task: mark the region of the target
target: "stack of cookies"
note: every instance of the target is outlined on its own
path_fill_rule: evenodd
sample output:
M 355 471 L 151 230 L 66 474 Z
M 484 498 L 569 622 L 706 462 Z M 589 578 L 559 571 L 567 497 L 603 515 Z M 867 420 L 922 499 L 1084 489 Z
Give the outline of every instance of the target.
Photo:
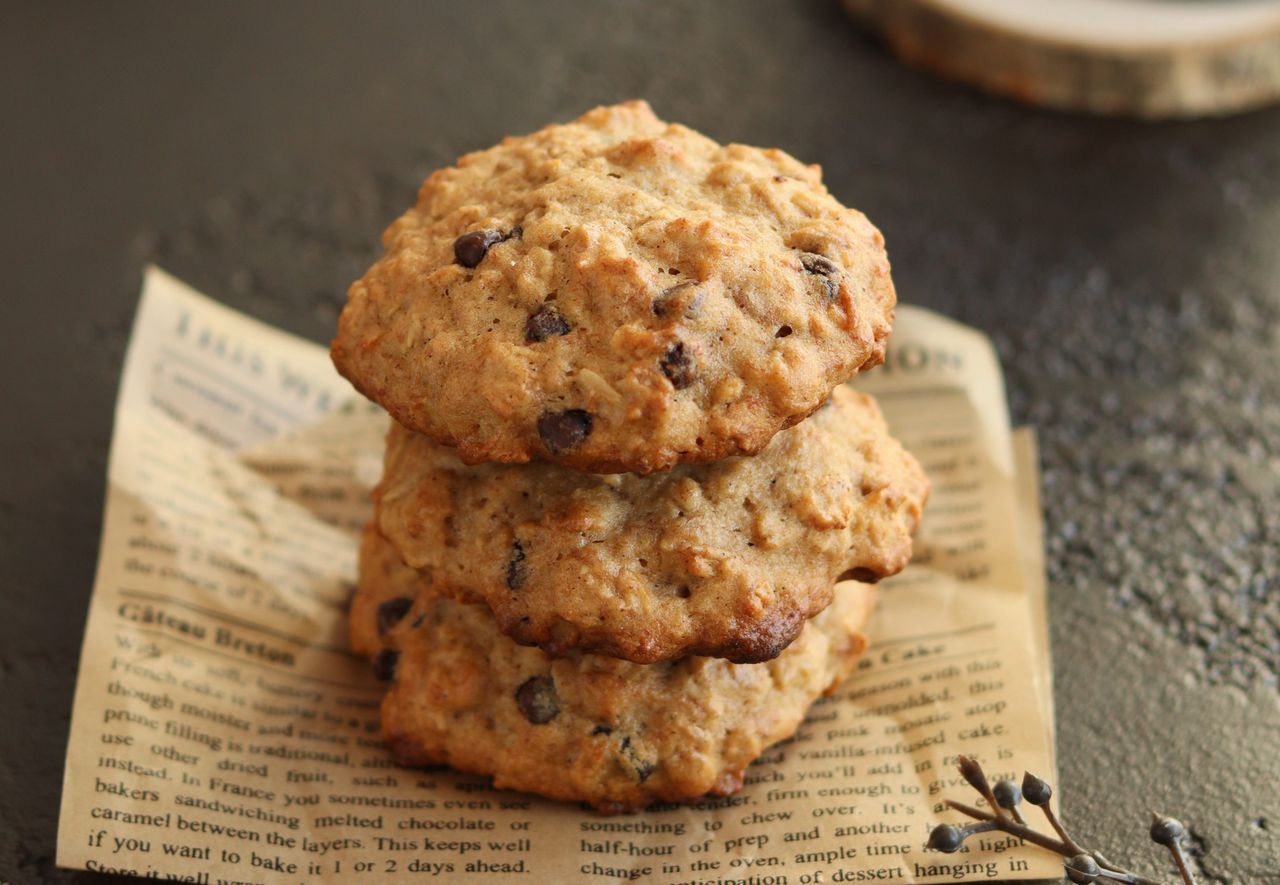
M 896 302 L 881 235 L 861 214 L 842 206 L 822 186 L 819 171 L 777 150 L 725 145 L 657 118 L 645 103 L 631 101 L 466 156 L 426 179 L 415 206 L 384 233 L 385 255 L 351 288 L 331 353 L 340 372 L 393 416 L 373 523 L 366 529 L 350 623 L 352 644 L 391 685 L 381 710 L 386 741 L 402 764 L 441 764 L 493 776 L 495 784 L 616 811 L 734 791 L 751 761 L 798 726 L 812 701 L 841 682 L 866 644 L 859 631 L 871 608 L 871 583 L 904 568 L 929 486 L 917 462 L 891 437 L 873 400 L 842 383 L 882 360 Z

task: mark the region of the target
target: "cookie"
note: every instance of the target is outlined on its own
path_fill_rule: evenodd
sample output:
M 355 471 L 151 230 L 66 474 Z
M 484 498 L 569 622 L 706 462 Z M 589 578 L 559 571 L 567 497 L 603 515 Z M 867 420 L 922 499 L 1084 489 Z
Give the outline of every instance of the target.
M 338 370 L 402 424 L 457 450 L 464 463 L 548 460 L 590 472 L 648 472 L 760 451 L 777 432 L 816 410 L 835 385 L 882 360 L 896 302 L 882 236 L 863 215 L 840 204 L 822 185 L 819 167 L 802 164 L 780 150 L 719 144 L 687 128 L 661 121 L 643 101 L 595 109 L 568 125 L 555 125 L 465 157 L 427 178 L 413 207 L 383 233 L 384 254 L 351 289 L 331 349 Z
M 736 664 L 704 656 L 646 666 L 579 652 L 557 659 L 504 638 L 484 606 L 464 605 L 438 594 L 429 581 L 402 564 L 391 546 L 370 529 L 362 547 L 360 588 L 351 610 L 351 639 L 356 650 L 373 658 L 376 672 L 391 683 L 381 708 L 383 735 L 398 763 L 411 766 L 445 764 L 463 771 L 493 776 L 495 787 L 527 791 L 562 800 L 580 800 L 608 813 L 639 809 L 655 801 L 683 802 L 737 791 L 745 768 L 770 745 L 793 734 L 814 699 L 838 686 L 866 645 L 859 631 L 871 608 L 873 591 L 863 584 L 841 583 L 832 606 L 810 622 L 786 652 L 766 664 Z
M 844 386 L 834 390 L 829 406 L 777 436 L 759 455 L 680 467 L 650 476 L 588 474 L 548 463 L 464 465 L 454 451 L 394 424 L 390 431 L 383 479 L 374 494 L 378 527 L 410 566 L 426 571 L 451 597 L 487 603 L 505 635 L 556 654 L 576 649 L 647 663 L 697 654 L 755 663 L 775 657 L 830 600 L 833 582 L 847 571 L 872 582 L 905 567 L 929 486 L 916 460 L 893 439 L 873 398 Z

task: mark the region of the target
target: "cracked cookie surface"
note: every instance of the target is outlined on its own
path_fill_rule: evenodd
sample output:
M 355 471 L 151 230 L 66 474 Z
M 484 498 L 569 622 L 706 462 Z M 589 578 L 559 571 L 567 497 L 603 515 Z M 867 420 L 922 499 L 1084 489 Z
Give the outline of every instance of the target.
M 594 109 L 570 124 L 551 126 L 465 157 L 426 179 L 414 206 L 383 234 L 384 255 L 350 289 L 331 351 L 339 371 L 404 425 L 456 449 L 465 462 L 548 460 L 596 473 L 649 472 L 761 450 L 774 434 L 816 410 L 835 385 L 882 360 L 896 302 L 881 234 L 860 212 L 842 206 L 823 186 L 819 170 L 778 150 L 719 144 L 683 126 L 663 122 L 641 101 Z
M 929 486 L 917 461 L 892 438 L 874 399 L 842 385 L 813 417 L 777 435 L 761 453 L 644 476 L 588 474 L 548 463 L 463 465 L 453 450 L 392 424 L 383 478 L 374 494 L 378 528 L 411 567 L 423 570 L 447 594 L 464 601 L 482 601 L 493 611 L 500 629 L 518 642 L 559 654 L 576 649 L 648 663 L 696 654 L 752 663 L 775 657 L 830 600 L 833 583 L 848 571 L 861 580 L 877 580 L 905 568 Z
M 428 579 L 402 563 L 392 547 L 371 528 L 366 531 L 361 553 L 359 589 L 350 611 L 350 634 L 354 650 L 374 660 L 376 672 L 391 683 L 381 708 L 383 735 L 397 761 L 406 765 L 446 764 L 459 770 L 493 776 L 495 786 L 533 792 L 556 799 L 584 801 L 607 813 L 636 810 L 656 801 L 687 802 L 708 794 L 725 795 L 741 787 L 744 769 L 770 745 L 793 734 L 814 699 L 834 689 L 847 675 L 866 644 L 859 632 L 872 606 L 873 589 L 850 581 L 838 586 L 833 604 L 806 625 L 797 640 L 775 660 L 759 664 L 737 664 L 701 656 L 647 666 L 579 652 L 558 659 L 505 638 L 484 606 L 461 604 L 438 594 Z

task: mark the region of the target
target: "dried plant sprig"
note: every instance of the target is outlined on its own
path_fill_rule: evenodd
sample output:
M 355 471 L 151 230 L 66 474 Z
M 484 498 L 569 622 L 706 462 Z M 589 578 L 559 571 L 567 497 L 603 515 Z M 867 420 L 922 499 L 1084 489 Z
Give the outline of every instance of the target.
M 1067 879 L 1078 885 L 1100 882 L 1114 882 L 1126 885 L 1164 885 L 1159 882 L 1122 868 L 1108 860 L 1098 850 L 1086 850 L 1070 836 L 1051 808 L 1052 789 L 1046 780 L 1025 772 L 1021 787 L 1012 780 L 1002 780 L 991 786 L 979 762 L 972 757 L 959 756 L 959 769 L 962 776 L 988 803 L 989 811 L 954 800 L 945 800 L 947 806 L 973 819 L 974 824 L 940 824 L 931 831 L 926 847 L 946 853 L 958 851 L 968 837 L 978 833 L 999 830 L 1062 856 Z M 1181 843 L 1186 831 L 1180 821 L 1155 814 L 1149 831 L 1152 841 L 1167 847 L 1171 853 L 1184 885 L 1196 885 Z M 1031 828 L 1021 814 L 1019 806 L 1024 799 L 1041 810 L 1057 838 Z

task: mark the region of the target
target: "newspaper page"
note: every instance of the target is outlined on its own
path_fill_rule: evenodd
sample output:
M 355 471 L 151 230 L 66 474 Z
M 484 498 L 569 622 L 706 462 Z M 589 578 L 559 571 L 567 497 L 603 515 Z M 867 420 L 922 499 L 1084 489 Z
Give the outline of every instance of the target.
M 1038 666 L 1036 676 L 1043 712 L 1043 725 L 1051 759 L 1056 759 L 1055 707 L 1053 695 L 1053 673 L 1050 655 L 1047 582 L 1045 574 L 1043 535 L 1044 528 L 1038 475 L 1039 453 L 1036 435 L 1029 426 L 1015 429 L 1013 436 L 1020 527 L 1023 537 L 1029 541 L 1022 545 L 1023 564 L 1026 577 Z
M 332 369 L 324 349 L 230 311 L 154 268 L 147 271 L 118 399 L 99 563 L 81 658 L 63 785 L 57 857 L 61 866 L 191 882 L 628 881 L 687 883 L 939 882 L 1060 878 L 1060 861 L 999 834 L 978 835 L 947 856 L 923 848 L 932 825 L 956 817 L 940 804 L 945 796 L 975 800 L 955 769 L 956 754 L 976 755 L 993 777 L 1053 773 L 1052 728 L 1034 461 L 1015 458 L 997 362 L 985 337 L 924 310 L 901 307 L 887 365 L 858 383 L 879 397 L 894 431 L 921 460 L 935 485 L 911 567 L 879 585 L 870 649 L 849 682 L 816 705 L 794 737 L 772 748 L 750 769 L 741 793 L 692 805 L 658 805 L 637 814 L 606 818 L 576 805 L 495 789 L 485 779 L 446 770 L 397 768 L 380 742 L 378 716 L 383 687 L 346 647 L 345 607 L 353 589 L 358 532 L 371 511 L 367 494 L 379 475 L 387 417 L 354 394 Z

